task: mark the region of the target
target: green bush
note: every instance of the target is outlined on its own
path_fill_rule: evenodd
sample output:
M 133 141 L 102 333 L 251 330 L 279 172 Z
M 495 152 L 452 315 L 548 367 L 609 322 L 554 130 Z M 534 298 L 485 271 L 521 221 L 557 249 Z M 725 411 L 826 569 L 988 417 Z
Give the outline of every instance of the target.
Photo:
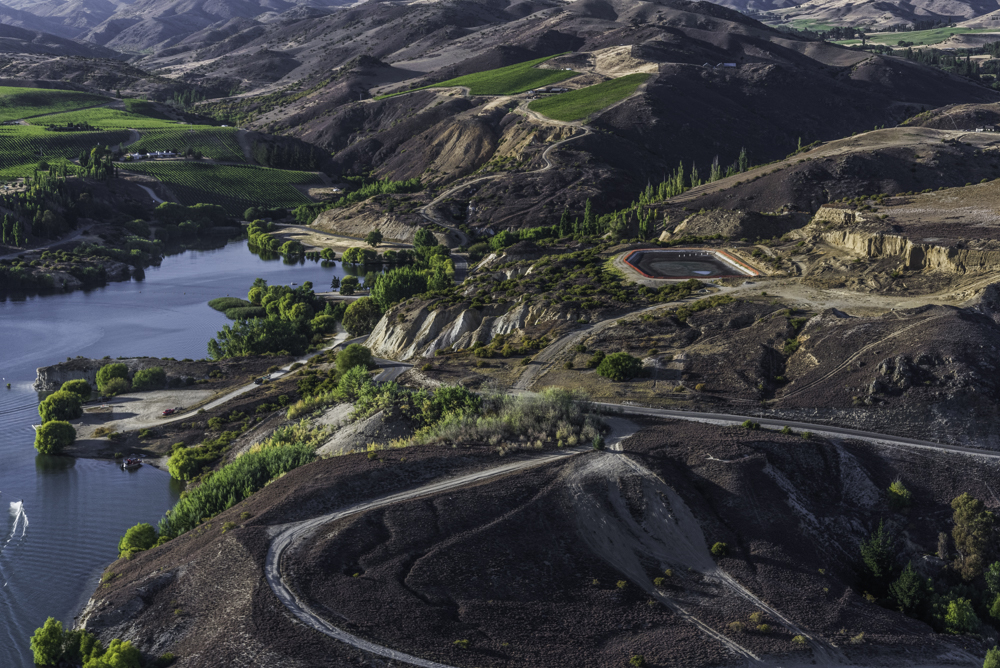
M 721 542 L 716 542 L 711 548 L 711 554 L 716 557 L 723 557 L 727 556 L 728 552 L 728 544 Z
M 366 369 L 371 365 L 372 355 L 370 349 L 360 344 L 349 344 L 343 351 L 337 353 L 336 360 L 336 369 L 342 374 L 355 367 L 360 366 Z
M 53 420 L 66 421 L 79 418 L 83 415 L 80 396 L 73 392 L 61 390 L 46 397 L 38 406 L 38 411 L 43 424 Z
M 198 526 L 204 518 L 212 517 L 241 501 L 260 489 L 271 480 L 297 467 L 312 461 L 315 443 L 303 443 L 265 448 L 244 454 L 209 477 L 196 489 L 187 493 L 160 522 L 159 527 L 161 536 L 172 538 Z
M 128 379 L 118 378 L 112 378 L 105 383 L 101 393 L 107 396 L 114 396 L 131 391 L 131 384 Z
M 165 372 L 162 367 L 157 366 L 136 371 L 132 381 L 132 389 L 138 391 L 161 389 L 166 385 L 167 378 Z
M 90 399 L 93 392 L 93 388 L 89 382 L 83 379 L 77 379 L 64 382 L 59 391 L 64 391 L 71 392 L 78 395 L 82 401 L 86 401 Z
M 888 496 L 891 509 L 898 511 L 910 507 L 912 494 L 904 485 L 901 480 L 897 479 L 891 483 L 888 489 Z
M 359 336 L 370 333 L 378 323 L 382 316 L 382 311 L 376 301 L 370 297 L 363 297 L 356 300 L 349 305 L 344 313 L 342 323 L 345 329 L 353 336 Z
M 142 668 L 142 656 L 139 650 L 128 641 L 113 639 L 107 649 L 101 656 L 92 658 L 83 664 L 83 668 Z
M 234 308 L 248 307 L 252 306 L 251 302 L 245 300 L 240 298 L 232 297 L 223 297 L 210 300 L 207 304 L 213 309 L 221 312 L 225 312 Z
M 253 306 L 247 306 L 243 307 L 236 307 L 225 310 L 226 317 L 231 320 L 245 320 L 255 318 L 261 318 L 266 317 L 266 311 L 263 307 Z
M 996 646 L 987 651 L 984 662 L 983 668 L 1000 668 L 1000 649 Z
M 148 523 L 140 523 L 127 530 L 125 534 L 120 540 L 118 545 L 119 557 L 129 559 L 136 553 L 147 550 L 156 545 L 158 538 L 156 529 Z
M 628 665 L 634 668 L 641 668 L 647 665 L 643 655 L 637 655 L 632 655 L 629 660 Z
M 641 360 L 623 352 L 609 354 L 601 360 L 597 367 L 597 374 L 616 382 L 626 381 L 639 375 L 642 369 Z
M 106 388 L 108 383 L 115 378 L 122 379 L 128 382 L 128 369 L 126 365 L 122 363 L 112 363 L 103 366 L 99 369 L 96 376 L 96 380 L 99 391 L 103 394 L 109 394 Z
M 35 631 L 30 640 L 30 646 L 35 664 L 45 666 L 52 666 L 57 664 L 62 657 L 64 636 L 62 623 L 49 616 L 43 626 Z
M 521 238 L 516 234 L 506 230 L 504 230 L 493 236 L 489 242 L 490 247 L 494 252 L 498 252 L 518 242 Z
M 36 430 L 34 446 L 37 451 L 42 454 L 57 454 L 75 441 L 76 435 L 75 429 L 68 422 L 59 420 L 50 420 L 42 425 Z
M 948 606 L 945 615 L 945 625 L 948 632 L 955 634 L 963 634 L 972 633 L 979 629 L 980 623 L 978 618 L 975 613 L 970 600 L 965 598 L 960 598 L 948 602 Z

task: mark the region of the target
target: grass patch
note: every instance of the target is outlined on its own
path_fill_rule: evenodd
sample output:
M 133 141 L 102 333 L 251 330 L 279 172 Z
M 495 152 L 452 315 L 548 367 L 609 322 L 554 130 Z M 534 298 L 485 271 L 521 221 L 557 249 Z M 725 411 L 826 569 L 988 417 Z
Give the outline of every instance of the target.
M 110 103 L 110 98 L 74 91 L 54 90 L 0 86 L 0 122 L 23 119 L 44 114 L 51 114 L 91 106 Z
M 190 206 L 199 203 L 217 204 L 225 208 L 229 214 L 239 216 L 250 206 L 264 206 L 268 208 L 290 208 L 313 202 L 293 186 L 297 184 L 320 184 L 319 176 L 309 172 L 273 169 L 243 165 L 216 165 L 185 161 L 165 162 L 137 162 L 122 166 L 128 171 L 150 175 L 165 183 L 184 205 Z
M 223 297 L 213 299 L 208 302 L 209 307 L 221 312 L 224 312 L 232 308 L 245 307 L 249 307 L 253 306 L 250 302 L 240 298 L 234 297 Z
M 543 99 L 534 101 L 529 104 L 530 109 L 555 120 L 568 121 L 582 120 L 594 113 L 623 100 L 632 95 L 639 86 L 647 81 L 650 75 L 646 74 L 632 74 L 577 90 L 567 92 Z
M 555 84 L 578 75 L 578 72 L 573 71 L 538 69 L 537 65 L 558 56 L 549 56 L 492 70 L 465 75 L 442 82 L 406 91 L 402 91 L 378 97 L 379 99 L 430 88 L 453 87 L 469 87 L 471 95 L 511 95 L 521 93 L 534 88 Z
M 175 127 L 179 124 L 175 121 L 171 121 L 107 107 L 69 111 L 42 116 L 31 119 L 29 123 L 40 126 L 59 125 L 86 123 L 102 129 L 119 129 L 132 128 L 141 130 L 146 129 Z

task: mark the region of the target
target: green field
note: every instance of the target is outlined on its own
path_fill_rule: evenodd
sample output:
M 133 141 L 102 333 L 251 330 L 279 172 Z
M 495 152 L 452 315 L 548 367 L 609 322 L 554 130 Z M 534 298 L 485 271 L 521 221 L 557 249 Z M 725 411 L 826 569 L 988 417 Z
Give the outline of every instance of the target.
M 538 69 L 536 66 L 555 57 L 551 56 L 492 70 L 466 75 L 436 84 L 430 87 L 453 87 L 460 86 L 469 87 L 471 95 L 509 95 L 521 93 L 534 88 L 555 84 L 578 75 L 578 73 L 573 71 Z
M 39 127 L 16 125 L 14 126 L 0 126 L 0 178 L 9 179 L 32 174 L 38 162 L 42 160 L 55 164 L 77 158 L 82 151 L 88 151 L 97 145 L 115 147 L 118 143 L 127 141 L 132 133 L 126 130 L 120 130 L 100 132 L 49 132 Z
M 911 42 L 917 46 L 921 46 L 938 44 L 946 40 L 952 35 L 990 33 L 996 33 L 998 41 L 1000 41 L 1000 30 L 994 29 L 975 29 L 950 27 L 942 27 L 929 30 L 906 32 L 874 33 L 869 36 L 866 41 L 869 44 L 876 44 L 897 47 L 899 41 Z M 842 40 L 834 43 L 847 46 L 861 45 L 861 40 L 856 39 Z
M 72 91 L 68 91 L 11 87 L 0 87 L 0 122 L 24 119 L 42 114 L 53 113 L 110 103 L 110 98 Z
M 576 76 L 579 72 L 571 71 L 539 69 L 536 66 L 557 56 L 549 56 L 530 61 L 492 70 L 466 75 L 428 86 L 381 96 L 375 99 L 380 99 L 431 88 L 456 87 L 469 87 L 471 95 L 511 95 L 554 84 Z
M 230 214 L 241 215 L 249 206 L 290 207 L 311 203 L 310 199 L 294 188 L 293 184 L 318 184 L 322 181 L 314 173 L 238 165 L 216 165 L 186 161 L 150 162 L 133 163 L 121 166 L 123 170 L 150 175 L 164 183 L 184 205 L 203 203 L 222 205 Z
M 230 162 L 245 162 L 244 152 L 236 140 L 236 129 L 205 126 L 174 126 L 168 129 L 142 130 L 140 140 L 129 146 L 130 151 L 144 149 L 148 151 L 167 150 L 184 153 L 188 147 L 195 151 L 200 151 L 204 157 L 216 160 Z
M 582 120 L 597 112 L 625 99 L 634 93 L 637 88 L 648 80 L 650 74 L 632 74 L 584 88 L 559 94 L 531 102 L 528 108 L 555 120 L 568 121 Z

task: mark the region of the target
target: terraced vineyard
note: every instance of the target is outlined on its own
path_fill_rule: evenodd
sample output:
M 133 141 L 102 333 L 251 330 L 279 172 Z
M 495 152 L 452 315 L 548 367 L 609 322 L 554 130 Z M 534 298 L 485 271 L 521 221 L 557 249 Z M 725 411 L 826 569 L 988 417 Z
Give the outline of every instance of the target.
M 41 126 L 56 125 L 65 125 L 69 123 L 86 123 L 102 129 L 118 129 L 122 128 L 147 129 L 170 128 L 178 126 L 177 122 L 150 117 L 122 110 L 103 107 L 50 114 L 29 119 L 30 124 Z
M 55 113 L 97 105 L 111 103 L 110 98 L 81 92 L 0 86 L 0 122 L 24 119 L 42 114 Z
M 237 130 L 233 128 L 222 128 L 207 126 L 174 126 L 167 129 L 141 130 L 141 139 L 130 147 L 132 151 L 143 149 L 148 151 L 167 150 L 183 153 L 189 148 L 202 153 L 204 157 L 216 160 L 230 162 L 245 162 L 244 153 L 236 139 Z
M 521 93 L 531 89 L 561 82 L 573 77 L 578 76 L 579 72 L 537 68 L 538 65 L 557 56 L 548 56 L 541 58 L 509 66 L 462 76 L 438 83 L 406 91 L 402 91 L 381 96 L 378 99 L 431 88 L 450 87 L 468 87 L 471 95 L 511 95 Z
M 0 126 L 0 178 L 9 179 L 32 174 L 38 162 L 44 160 L 50 163 L 56 163 L 77 158 L 82 151 L 88 151 L 97 145 L 113 147 L 118 144 L 129 140 L 131 133 L 127 130 L 121 130 L 90 132 L 50 132 L 35 126 L 14 125 L 16 126 Z
M 293 186 L 321 183 L 319 177 L 313 173 L 263 168 L 246 165 L 216 165 L 186 161 L 174 161 L 154 162 L 136 162 L 125 166 L 128 171 L 150 175 L 164 183 L 182 203 L 188 206 L 199 203 L 219 204 L 233 215 L 241 215 L 249 206 L 290 207 L 310 203 L 310 199 Z

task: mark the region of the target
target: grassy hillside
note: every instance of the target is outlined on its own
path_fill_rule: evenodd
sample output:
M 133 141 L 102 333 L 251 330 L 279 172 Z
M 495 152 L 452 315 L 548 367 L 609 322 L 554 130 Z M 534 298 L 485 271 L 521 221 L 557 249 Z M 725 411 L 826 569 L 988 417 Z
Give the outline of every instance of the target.
M 291 207 L 312 202 L 292 185 L 299 184 L 317 184 L 321 180 L 313 173 L 233 165 L 214 165 L 203 163 L 174 161 L 170 162 L 141 162 L 122 165 L 123 170 L 152 175 L 165 184 L 183 204 L 209 203 L 223 206 L 230 214 L 239 215 L 250 206 Z
M 538 65 L 555 56 L 551 56 L 492 70 L 466 75 L 442 82 L 430 87 L 449 87 L 460 86 L 469 87 L 472 95 L 508 95 L 520 93 L 535 88 L 554 84 L 579 75 L 573 71 L 538 69 Z
M 178 125 L 176 121 L 170 121 L 106 107 L 97 108 L 49 114 L 33 118 L 29 122 L 34 125 L 44 126 L 53 125 L 65 125 L 69 123 L 86 123 L 103 129 L 120 128 L 149 129 L 173 127 Z
M 129 139 L 130 131 L 120 130 L 100 132 L 50 132 L 35 126 L 14 125 L 0 127 L 0 178 L 8 179 L 31 175 L 39 162 L 44 160 L 50 163 L 60 163 L 64 160 L 71 160 L 78 157 L 81 151 L 88 151 L 98 145 L 112 147 Z
M 592 114 L 625 99 L 634 93 L 637 88 L 649 78 L 649 74 L 632 74 L 595 85 L 534 101 L 529 104 L 529 109 L 553 119 L 567 122 L 585 119 Z
M 0 87 L 0 122 L 23 119 L 42 114 L 54 113 L 109 103 L 110 99 L 105 97 L 72 91 L 11 87 Z

